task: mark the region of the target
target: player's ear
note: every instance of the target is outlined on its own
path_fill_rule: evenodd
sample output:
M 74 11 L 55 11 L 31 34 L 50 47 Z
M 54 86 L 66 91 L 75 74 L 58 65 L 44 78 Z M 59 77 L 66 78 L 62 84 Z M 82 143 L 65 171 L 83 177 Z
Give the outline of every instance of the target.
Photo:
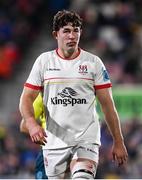
M 57 39 L 57 31 L 53 31 L 52 34 L 55 39 Z

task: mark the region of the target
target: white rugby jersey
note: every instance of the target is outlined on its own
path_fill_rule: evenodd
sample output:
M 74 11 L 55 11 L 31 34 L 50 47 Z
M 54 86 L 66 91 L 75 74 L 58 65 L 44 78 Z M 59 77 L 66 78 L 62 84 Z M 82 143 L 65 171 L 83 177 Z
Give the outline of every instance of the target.
M 90 53 L 81 49 L 77 57 L 73 59 L 69 60 L 61 58 L 56 50 L 46 52 L 40 55 L 35 62 L 32 69 L 30 74 L 24 86 L 37 90 L 43 90 L 43 99 L 47 117 L 47 144 L 42 148 L 48 149 L 52 149 L 65 147 L 75 145 L 79 143 L 89 142 L 93 143 L 100 144 L 100 126 L 97 114 L 95 107 L 95 89 L 107 88 L 111 87 L 111 83 L 107 72 L 105 67 L 100 58 Z

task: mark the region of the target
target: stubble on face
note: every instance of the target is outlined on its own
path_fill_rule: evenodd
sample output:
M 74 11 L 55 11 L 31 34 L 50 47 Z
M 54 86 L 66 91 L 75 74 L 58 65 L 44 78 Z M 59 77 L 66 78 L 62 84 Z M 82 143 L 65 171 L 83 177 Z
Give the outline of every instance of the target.
M 70 55 L 74 53 L 75 51 L 75 47 L 72 47 L 67 49 L 68 54 L 70 54 Z
M 68 57 L 66 58 L 71 57 L 73 56 L 73 58 L 78 51 L 78 44 L 80 36 L 80 28 L 78 27 L 73 27 L 72 24 L 68 24 L 68 25 L 63 27 L 58 33 L 58 42 L 59 48 L 63 54 L 63 56 Z
M 78 46 L 76 46 L 70 47 L 68 46 L 62 50 L 64 53 L 65 57 L 68 57 L 66 58 L 71 57 L 75 52 L 75 55 L 78 51 Z

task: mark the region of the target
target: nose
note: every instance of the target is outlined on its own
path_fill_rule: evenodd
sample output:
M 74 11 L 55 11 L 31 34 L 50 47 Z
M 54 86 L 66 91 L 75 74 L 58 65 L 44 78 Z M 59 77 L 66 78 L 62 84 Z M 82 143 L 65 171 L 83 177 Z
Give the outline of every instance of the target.
M 70 32 L 69 37 L 69 38 L 74 39 L 75 37 L 75 33 L 74 32 Z

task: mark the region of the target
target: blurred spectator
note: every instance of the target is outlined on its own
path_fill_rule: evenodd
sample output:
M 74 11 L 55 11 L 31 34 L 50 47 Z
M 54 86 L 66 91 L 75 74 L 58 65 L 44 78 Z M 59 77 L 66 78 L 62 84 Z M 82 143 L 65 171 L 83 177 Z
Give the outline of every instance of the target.
M 29 178 L 32 177 L 33 177 L 34 171 L 35 158 L 36 158 L 38 151 L 39 146 L 31 142 L 31 141 L 29 137 L 23 134 L 19 133 L 19 119 L 16 119 L 16 121 L 14 120 L 10 122 L 8 127 L 3 127 L 5 126 L 0 125 L 0 169 L 0 178 L 4 178 L 5 177 L 7 178 L 16 177 L 21 174 L 25 172 L 27 173 Z M 22 177 L 23 176 L 19 177 L 22 178 Z
M 100 163 L 98 169 L 97 178 L 101 179 L 99 178 L 105 179 L 103 178 L 110 179 L 124 179 L 131 178 L 138 179 L 142 177 L 142 170 L 141 172 L 142 160 L 141 156 L 142 150 L 139 148 L 141 148 L 142 140 L 142 133 L 141 135 L 142 127 L 142 123 L 140 119 L 134 118 L 132 119 L 130 119 L 123 123 L 122 122 L 122 127 L 126 145 L 128 150 L 129 158 L 128 164 L 126 167 L 122 167 L 122 168 L 116 166 L 112 161 L 111 152 L 111 148 L 110 144 L 112 143 L 111 138 L 109 135 L 108 130 L 105 123 L 102 123 L 102 146 L 100 150 L 100 154 L 106 154 L 106 156 L 100 156 Z
M 18 47 L 22 54 L 37 37 L 42 27 L 46 28 L 46 23 L 51 24 L 51 20 L 54 13 L 61 9 L 69 8 L 76 11 L 81 15 L 84 20 L 85 27 L 85 34 L 83 34 L 81 43 L 81 47 L 90 51 L 96 54 L 102 58 L 106 65 L 114 83 L 141 83 L 141 77 L 142 65 L 141 61 L 142 55 L 141 49 L 142 45 L 142 37 L 141 35 L 142 27 L 141 23 L 142 17 L 141 9 L 140 8 L 142 4 L 141 1 L 114 1 L 110 0 L 106 3 L 105 1 L 101 1 L 85 0 L 82 1 L 78 0 L 62 0 L 54 2 L 55 1 L 34 0 L 30 1 L 26 0 L 11 0 L 8 2 L 3 0 L 1 1 L 0 18 L 0 40 L 6 43 L 10 41 Z M 112 70 L 112 68 L 115 62 L 115 70 Z M 2 71 L 6 71 L 5 69 Z
M 25 51 L 33 41 L 37 38 L 41 28 L 43 22 L 42 21 L 42 14 L 45 12 L 41 10 L 45 8 L 44 6 L 45 2 L 46 1 L 40 0 L 34 0 L 30 1 L 26 0 L 14 0 L 6 1 L 2 0 L 0 3 L 0 78 L 4 79 L 8 79 L 12 77 L 16 66 L 20 65 L 21 60 L 20 62 L 19 60 L 23 57 Z
M 0 77 L 3 78 L 7 79 L 11 77 L 12 73 L 13 73 L 14 67 L 17 64 L 15 63 L 19 63 L 20 56 L 20 52 L 17 46 L 12 42 L 7 42 L 9 43 L 0 45 Z
M 0 41 L 5 41 L 3 42 L 8 41 L 12 39 L 13 29 L 13 25 L 9 18 L 7 17 L 5 13 L 1 12 L 0 13 Z
M 142 54 L 141 49 L 142 45 L 141 30 L 141 24 L 142 16 L 139 6 L 141 6 L 141 1 L 135 1 L 131 2 L 127 1 L 108 1 L 107 3 L 103 1 L 96 1 L 86 0 L 81 3 L 80 8 L 78 5 L 80 1 L 72 1 L 71 5 L 70 7 L 76 10 L 78 10 L 85 21 L 85 33 L 82 38 L 81 46 L 94 53 L 101 57 L 107 67 L 113 82 L 117 84 L 123 83 L 128 84 L 141 83 L 141 77 L 142 65 L 141 60 Z M 112 68 L 115 66 L 115 69 Z

